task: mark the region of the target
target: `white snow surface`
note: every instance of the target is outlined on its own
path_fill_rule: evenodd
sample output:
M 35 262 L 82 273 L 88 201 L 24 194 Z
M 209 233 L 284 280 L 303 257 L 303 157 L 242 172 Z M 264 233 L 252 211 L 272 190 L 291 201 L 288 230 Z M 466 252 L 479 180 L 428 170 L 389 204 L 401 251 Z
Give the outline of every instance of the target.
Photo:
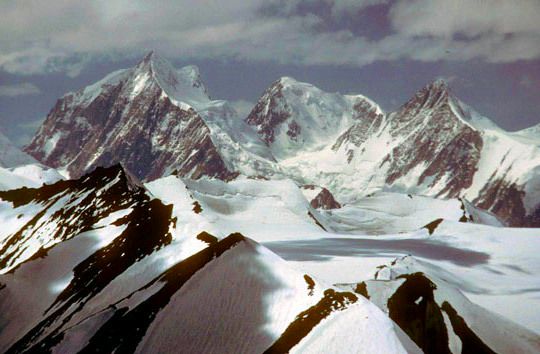
M 15 189 L 23 187 L 36 188 L 41 186 L 44 184 L 51 184 L 63 179 L 63 176 L 61 175 L 54 169 L 46 167 L 40 164 L 34 163 L 36 164 L 23 165 L 18 167 L 10 168 L 9 169 L 0 167 L 0 190 L 6 190 Z
M 193 276 L 173 297 L 167 306 L 160 313 L 147 332 L 145 338 L 136 351 L 142 353 L 151 351 L 168 352 L 175 348 L 180 347 L 189 352 L 203 352 L 207 353 L 222 352 L 262 352 L 270 346 L 296 317 L 296 315 L 314 305 L 322 296 L 323 287 L 317 283 L 311 295 L 302 273 L 290 269 L 284 261 L 266 249 L 248 241 L 240 244 L 225 253 Z M 342 353 L 352 351 L 370 353 L 369 349 L 378 348 L 380 353 L 405 353 L 404 345 L 399 339 L 393 324 L 380 310 L 366 300 L 360 299 L 358 303 L 350 308 L 329 317 L 327 321 L 320 324 L 308 335 L 308 343 L 300 343 L 292 352 L 311 352 Z M 346 335 L 352 323 L 359 327 L 354 336 Z M 313 343 L 312 337 L 327 341 L 323 343 Z M 321 329 L 326 334 L 322 337 L 317 335 Z M 238 290 L 243 289 L 240 297 Z
M 540 336 L 524 328 L 522 323 L 515 323 L 493 312 L 493 308 L 489 311 L 473 303 L 468 299 L 453 285 L 437 269 L 427 262 L 420 262 L 411 257 L 404 257 L 394 262 L 383 269 L 386 273 L 374 280 L 367 282 L 368 292 L 375 295 L 372 301 L 387 312 L 386 305 L 388 299 L 402 283 L 403 279 L 397 279 L 397 276 L 421 272 L 431 280 L 436 286 L 434 293 L 436 302 L 440 306 L 446 301 L 453 307 L 480 339 L 496 352 L 505 353 L 536 353 L 540 348 Z M 461 345 L 455 338 L 451 346 Z M 448 336 L 453 337 L 455 333 L 450 332 Z M 453 326 L 446 327 L 451 330 Z
M 333 284 L 352 283 L 373 279 L 377 266 L 388 263 L 396 258 L 411 254 L 425 273 L 438 279 L 465 296 L 440 292 L 441 299 L 451 298 L 477 327 L 478 335 L 503 349 L 524 344 L 496 339 L 506 333 L 513 333 L 533 341 L 536 336 L 518 325 L 540 334 L 539 320 L 540 296 L 538 285 L 540 240 L 536 229 L 516 229 L 457 222 L 463 214 L 459 200 L 443 200 L 385 192 L 376 194 L 344 207 L 341 213 L 329 212 L 320 213 L 312 209 L 301 188 L 292 180 L 270 180 L 241 178 L 228 182 L 204 178 L 196 181 L 170 176 L 144 184 L 150 194 L 173 206 L 173 215 L 177 220 L 172 243 L 137 262 L 111 282 L 66 323 L 66 341 L 54 350 L 61 352 L 67 347 L 78 348 L 110 317 L 109 304 L 118 302 L 174 265 L 206 247 L 195 235 L 205 230 L 221 239 L 231 233 L 239 232 L 261 243 L 248 241 L 226 252 L 197 272 L 171 300 L 152 324 L 138 350 L 144 352 L 151 347 L 167 350 L 179 340 L 211 352 L 217 348 L 227 348 L 235 352 L 265 349 L 273 343 L 297 315 L 317 302 L 324 290 Z M 347 352 L 355 349 L 370 352 L 405 352 L 414 350 L 391 321 L 370 302 L 362 299 L 347 310 L 334 313 L 324 320 L 293 350 L 297 352 Z M 56 252 L 63 252 L 86 240 L 83 233 L 69 241 L 56 244 L 41 262 L 53 262 L 57 268 L 37 287 L 56 295 L 69 283 L 71 270 L 77 261 L 57 262 Z M 24 225 L 41 208 L 31 204 L 17 209 L 5 202 L 0 205 L 0 217 L 4 218 L 5 233 L 10 234 Z M 128 212 L 124 210 L 98 222 L 97 227 L 105 227 L 95 231 L 104 234 L 82 253 L 107 245 L 120 231 L 110 224 Z M 5 333 L 9 336 L 27 326 L 43 307 L 50 304 L 51 297 L 32 298 L 27 301 L 40 303 L 29 313 L 12 310 L 26 303 L 13 303 L 8 311 L 27 319 Z M 120 303 L 132 309 L 160 289 L 162 285 L 157 283 L 137 293 Z M 381 270 L 379 278 L 393 279 L 402 270 L 397 267 Z M 443 219 L 432 235 L 420 227 L 437 218 Z M 372 301 L 379 304 L 394 288 L 377 290 Z M 310 296 L 304 273 L 315 278 L 314 294 Z M 37 260 L 25 264 L 13 276 L 14 281 L 23 270 L 37 267 Z M 494 331 L 481 327 L 496 320 L 503 324 Z M 354 331 L 355 336 L 344 336 L 340 329 L 346 327 Z M 326 232 L 308 215 L 309 211 L 327 228 Z M 38 263 L 47 272 L 48 263 Z M 198 213 L 194 210 L 197 203 L 202 210 Z M 482 321 L 473 322 L 478 313 Z M 178 321 L 185 322 L 187 326 L 178 326 Z M 263 246 L 278 254 L 285 262 Z M 231 336 L 243 340 L 230 341 Z

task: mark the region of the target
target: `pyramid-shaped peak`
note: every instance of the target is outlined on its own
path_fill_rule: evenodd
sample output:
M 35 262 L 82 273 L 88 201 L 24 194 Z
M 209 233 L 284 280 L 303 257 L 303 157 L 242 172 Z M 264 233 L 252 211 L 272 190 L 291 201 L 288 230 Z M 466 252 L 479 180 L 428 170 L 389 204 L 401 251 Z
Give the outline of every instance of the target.
M 432 91 L 434 90 L 439 91 L 448 91 L 450 88 L 447 80 L 443 78 L 438 78 L 434 80 L 434 81 L 427 85 L 427 88 Z
M 154 56 L 156 51 L 152 50 L 148 52 L 144 57 L 142 61 L 143 62 L 150 62 Z
M 433 106 L 433 105 L 442 103 L 446 101 L 452 97 L 450 89 L 448 83 L 445 79 L 441 78 L 437 78 L 416 92 L 416 96 L 411 99 L 414 101 L 420 99 L 424 102 L 424 105 Z
M 136 66 L 138 68 L 143 68 L 147 70 L 152 68 L 157 62 L 164 62 L 168 64 L 168 66 L 172 66 L 168 61 L 164 59 L 155 52 L 157 51 L 151 50 L 140 60 Z
M 196 104 L 196 102 L 205 102 L 209 100 L 207 90 L 201 79 L 199 68 L 194 65 L 185 66 L 178 70 L 167 60 L 152 50 L 146 54 L 142 60 L 135 66 L 134 77 L 140 77 L 146 75 L 150 77 L 166 92 L 168 96 L 178 101 L 186 102 L 191 105 Z
M 137 65 L 136 68 L 140 70 L 160 71 L 164 71 L 175 70 L 170 62 L 159 55 L 153 50 L 149 51 Z

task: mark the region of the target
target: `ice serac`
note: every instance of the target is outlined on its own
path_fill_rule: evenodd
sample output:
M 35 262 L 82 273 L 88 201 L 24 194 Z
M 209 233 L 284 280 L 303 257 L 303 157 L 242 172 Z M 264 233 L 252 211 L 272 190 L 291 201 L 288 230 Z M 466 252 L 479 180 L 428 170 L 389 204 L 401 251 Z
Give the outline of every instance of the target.
M 59 99 L 34 138 L 25 150 L 36 159 L 49 166 L 66 170 L 73 177 L 78 177 L 98 166 L 108 166 L 120 162 L 140 179 L 150 180 L 176 170 L 181 175 L 196 178 L 205 175 L 226 179 L 233 175 L 223 160 L 212 139 L 210 129 L 199 112 L 213 105 L 196 67 L 188 66 L 177 71 L 165 60 L 152 52 L 133 68 L 114 72 L 98 82 L 74 93 L 70 93 Z
M 299 82 L 289 77 L 283 77 L 271 85 L 263 94 L 245 121 L 256 129 L 260 137 L 270 148 L 275 157 L 279 160 L 295 156 L 303 152 L 320 150 L 334 140 L 357 120 L 380 111 L 378 106 L 363 96 L 342 95 L 338 93 L 327 93 L 310 84 Z

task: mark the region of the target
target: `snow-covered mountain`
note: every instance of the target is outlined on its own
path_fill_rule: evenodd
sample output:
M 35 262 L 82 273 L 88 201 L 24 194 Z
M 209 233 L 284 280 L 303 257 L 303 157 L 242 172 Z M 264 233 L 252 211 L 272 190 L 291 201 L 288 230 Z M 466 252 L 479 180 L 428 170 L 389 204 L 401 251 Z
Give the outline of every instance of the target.
M 382 190 L 444 198 L 465 198 L 473 204 L 494 213 L 504 222 L 513 226 L 540 226 L 540 148 L 531 132 L 507 133 L 455 97 L 444 80 L 437 80 L 418 91 L 415 96 L 394 112 L 386 113 L 373 101 L 361 95 L 344 95 L 324 92 L 315 86 L 286 77 L 277 80 L 264 92 L 249 115 L 242 120 L 227 101 L 210 99 L 196 67 L 190 66 L 178 70 L 154 53 L 149 53 L 136 67 L 116 72 L 78 92 L 68 94 L 59 100 L 26 151 L 41 162 L 77 177 L 96 168 L 120 162 L 140 179 L 147 181 L 174 173 L 195 179 L 206 176 L 229 180 L 240 174 L 273 179 L 291 178 L 300 185 L 316 185 L 327 189 L 340 204 L 349 204 L 374 192 Z
M 249 125 L 254 126 L 262 140 L 270 147 L 273 154 L 277 159 L 281 160 L 307 152 L 317 151 L 336 140 L 341 133 L 355 123 L 375 120 L 383 114 L 379 106 L 364 96 L 343 95 L 336 93 L 327 93 L 310 84 L 299 82 L 289 77 L 283 77 L 274 83 L 267 89 L 249 115 L 245 120 Z
M 280 162 L 280 167 L 290 176 L 303 183 L 325 186 L 341 201 L 346 204 L 377 191 L 388 190 L 405 193 L 447 198 L 465 197 L 473 203 L 498 215 L 503 221 L 514 226 L 540 226 L 538 215 L 540 208 L 539 188 L 540 150 L 539 146 L 516 137 L 513 133 L 506 132 L 456 98 L 443 80 L 437 80 L 417 92 L 415 96 L 396 111 L 385 115 L 375 109 L 367 110 L 370 114 L 362 116 L 333 142 L 312 151 L 305 151 Z M 263 99 L 269 102 L 273 100 L 265 95 Z
M 153 179 L 174 172 L 195 178 L 205 175 L 227 179 L 235 175 L 216 147 L 221 134 L 213 132 L 219 124 L 216 120 L 223 119 L 222 125 L 234 125 L 235 112 L 227 102 L 211 100 L 195 66 L 187 66 L 177 71 L 167 62 L 151 51 L 136 67 L 115 72 L 100 81 L 77 92 L 67 94 L 59 100 L 32 141 L 25 150 L 47 166 L 66 170 L 72 177 L 78 177 L 98 166 L 107 166 L 120 162 L 140 179 Z M 247 140 L 239 137 L 237 144 Z

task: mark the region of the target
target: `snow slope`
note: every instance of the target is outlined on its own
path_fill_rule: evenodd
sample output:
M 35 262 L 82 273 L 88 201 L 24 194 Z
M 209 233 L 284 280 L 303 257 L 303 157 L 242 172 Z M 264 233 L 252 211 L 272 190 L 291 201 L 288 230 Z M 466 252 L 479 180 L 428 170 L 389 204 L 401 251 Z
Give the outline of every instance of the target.
M 540 271 L 540 263 L 537 255 L 540 245 L 537 229 L 516 229 L 497 227 L 452 221 L 441 220 L 434 227 L 432 234 L 426 228 L 413 232 L 390 235 L 380 235 L 366 236 L 358 235 L 328 234 L 320 238 L 299 238 L 295 240 L 263 243 L 269 248 L 299 268 L 324 280 L 336 283 L 350 283 L 373 279 L 373 275 L 381 264 L 388 263 L 398 257 L 411 255 L 429 266 L 432 273 L 458 289 L 470 299 L 489 310 L 516 322 L 535 332 L 540 333 L 539 320 L 540 312 L 531 309 L 539 308 L 538 272 Z
M 364 352 L 369 353 L 420 352 L 408 327 L 415 322 L 384 315 L 386 301 L 404 284 L 396 277 L 421 271 L 439 286 L 434 294 L 450 337 L 453 350 L 465 342 L 453 323 L 459 318 L 443 304 L 446 300 L 474 333 L 490 348 L 529 351 L 538 344 L 538 310 L 538 290 L 534 287 L 540 267 L 537 255 L 540 245 L 535 229 L 511 229 L 456 221 L 463 217 L 471 218 L 466 203 L 387 193 L 375 194 L 356 210 L 375 213 L 379 209 L 380 225 L 388 224 L 391 229 L 412 228 L 415 212 L 419 218 L 438 217 L 439 221 L 426 228 L 394 234 L 356 235 L 332 231 L 335 211 L 314 210 L 294 181 L 239 178 L 229 182 L 206 178 L 191 180 L 172 175 L 142 185 L 119 166 L 98 170 L 78 180 L 63 181 L 36 189 L 0 192 L 3 229 L 0 259 L 5 266 L 0 279 L 0 350 L 24 351 L 46 348 L 53 352 L 96 351 L 147 352 L 151 347 L 167 352 L 180 346 L 202 352 L 230 351 L 235 352 Z M 378 267 L 410 253 L 417 259 L 413 265 Z M 367 289 L 377 307 L 362 296 L 362 289 L 331 285 L 368 282 Z M 436 337 L 435 345 L 448 345 L 441 337 Z M 237 231 L 251 235 L 249 240 Z
M 396 260 L 378 270 L 374 279 L 359 284 L 343 285 L 343 288 L 355 289 L 370 299 L 382 309 L 408 333 L 425 352 L 442 352 L 441 343 L 447 342 L 447 347 L 453 353 L 489 351 L 489 349 L 499 353 L 536 353 L 540 347 L 540 337 L 524 328 L 469 301 L 458 289 L 436 275 L 437 271 L 432 268 L 429 263 L 419 262 L 412 257 L 408 256 Z M 413 318 L 421 321 L 421 330 L 415 327 Z M 423 322 L 424 318 L 429 320 Z
M 54 169 L 38 164 L 31 164 L 29 165 L 25 165 L 8 169 L 0 167 L 0 191 L 19 188 L 26 186 L 27 187 L 38 187 L 44 184 L 51 184 L 64 178 Z
M 504 225 L 492 214 L 474 207 L 465 199 L 438 199 L 422 196 L 389 192 L 377 192 L 359 199 L 352 203 L 344 205 L 340 209 L 321 211 L 328 221 L 328 226 L 336 232 L 354 234 L 391 234 L 414 231 L 437 219 L 442 219 L 454 221 L 471 222 L 496 226 Z
M 167 178 L 158 185 L 149 184 L 151 192 L 146 191 L 118 167 L 99 170 L 77 181 L 62 182 L 36 190 L 7 192 L 0 195 L 6 203 L 12 202 L 11 212 L 3 210 L 2 215 L 22 213 L 23 217 L 7 222 L 15 229 L 41 231 L 42 249 L 36 256 L 19 258 L 11 272 L 0 276 L 0 350 L 17 352 L 43 350 L 54 352 L 99 351 L 146 352 L 150 351 L 171 352 L 181 347 L 190 352 L 269 352 L 326 350 L 330 352 L 361 352 L 400 353 L 421 351 L 374 305 L 351 292 L 345 292 L 315 280 L 308 275 L 290 268 L 286 262 L 265 248 L 237 233 L 219 239 L 207 233 L 187 236 L 182 226 L 190 221 L 186 216 L 198 214 L 185 187 L 176 197 L 171 192 L 182 186 L 176 177 Z M 61 209 L 67 209 L 77 227 L 58 229 L 67 233 L 62 239 L 50 226 Z M 165 206 L 147 193 L 158 194 L 168 191 L 175 205 Z M 357 335 L 343 337 L 339 343 L 334 340 L 342 332 L 346 332 L 352 321 L 360 326 Z M 186 248 L 183 238 L 194 238 L 202 246 L 197 250 Z M 54 213 L 48 205 L 43 213 L 40 199 L 46 195 L 51 204 L 58 204 Z M 25 235 L 23 240 L 9 243 L 18 249 L 30 243 Z M 261 187 L 247 184 L 234 187 L 255 192 Z M 322 344 L 318 334 L 322 329 L 332 334 Z M 70 199 L 77 198 L 80 209 L 72 209 Z M 28 223 L 26 219 L 38 216 L 45 220 Z

